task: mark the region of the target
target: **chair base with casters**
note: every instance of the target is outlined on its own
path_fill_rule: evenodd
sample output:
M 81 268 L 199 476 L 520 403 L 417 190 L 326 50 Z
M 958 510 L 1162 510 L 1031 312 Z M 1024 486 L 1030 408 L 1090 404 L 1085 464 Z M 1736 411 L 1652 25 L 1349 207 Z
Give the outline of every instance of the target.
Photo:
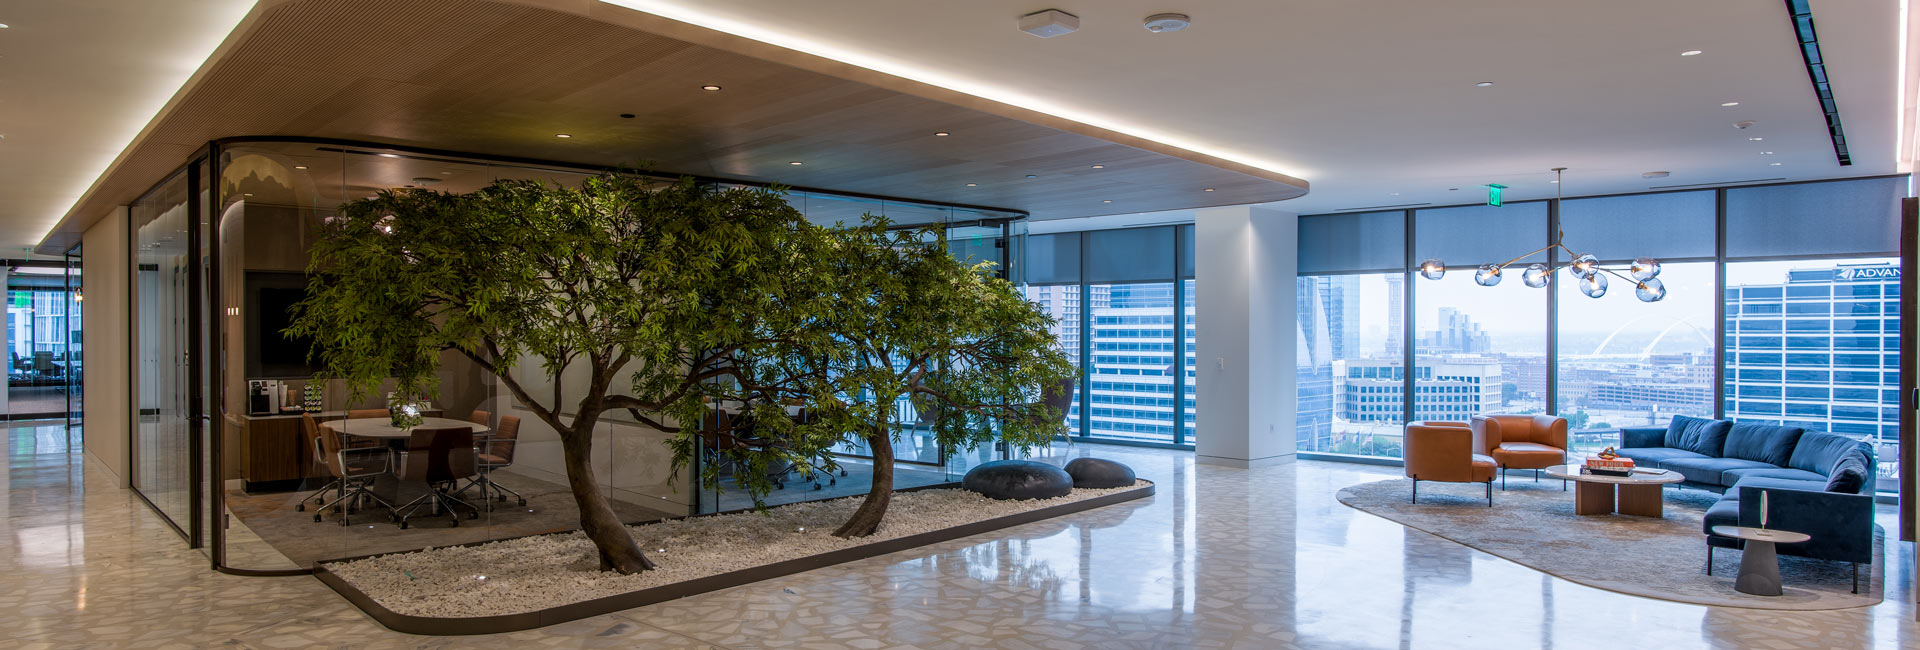
M 448 481 L 431 485 L 427 493 L 394 509 L 390 520 L 396 522 L 402 530 L 409 528 L 411 518 L 422 508 L 430 507 L 434 510 L 445 510 L 454 528 L 460 525 L 459 507 L 468 508 L 467 519 L 478 519 L 480 508 L 455 496 L 453 490 L 455 481 Z
M 304 497 L 296 504 L 295 511 L 304 511 L 308 501 L 312 501 L 317 506 L 321 506 L 326 503 L 324 496 L 327 492 L 344 489 L 340 481 L 336 479 L 320 489 L 315 491 Z
M 453 492 L 456 498 L 465 494 L 468 489 L 480 488 L 480 501 L 485 504 L 488 511 L 492 510 L 492 504 L 496 501 L 504 503 L 509 493 L 515 496 L 518 506 L 527 506 L 527 499 L 516 491 L 490 479 L 491 471 L 487 471 L 474 478 L 468 479 L 468 484 Z
M 317 523 L 323 521 L 325 511 L 332 509 L 339 513 L 342 526 L 350 525 L 350 515 L 363 507 L 363 500 L 368 499 L 391 511 L 393 506 L 371 491 L 372 479 L 348 481 L 343 493 L 331 501 L 314 510 L 313 521 Z

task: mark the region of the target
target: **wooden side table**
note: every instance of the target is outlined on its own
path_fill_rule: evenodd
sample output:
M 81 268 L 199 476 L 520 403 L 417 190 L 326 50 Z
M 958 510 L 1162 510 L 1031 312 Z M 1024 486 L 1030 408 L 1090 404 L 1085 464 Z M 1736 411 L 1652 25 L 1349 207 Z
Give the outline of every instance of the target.
M 1783 594 L 1775 543 L 1801 543 L 1812 539 L 1809 535 L 1797 532 L 1736 526 L 1713 526 L 1711 532 L 1716 535 L 1744 540 L 1741 568 L 1736 580 L 1735 590 L 1746 594 L 1764 596 L 1778 596 Z

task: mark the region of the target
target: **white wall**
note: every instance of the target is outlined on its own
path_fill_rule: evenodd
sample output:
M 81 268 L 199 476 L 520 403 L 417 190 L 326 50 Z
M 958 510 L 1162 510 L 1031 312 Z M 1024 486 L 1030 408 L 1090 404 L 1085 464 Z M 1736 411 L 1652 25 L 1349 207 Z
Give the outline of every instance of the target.
M 1196 298 L 1196 363 L 1197 459 L 1201 462 L 1246 467 L 1280 462 L 1295 454 L 1297 215 L 1249 206 L 1197 210 L 1195 218 Z
M 83 435 L 85 452 L 113 474 L 119 487 L 130 488 L 129 451 L 130 398 L 132 389 L 129 379 L 129 328 L 133 322 L 128 311 L 129 255 L 126 209 L 121 207 L 86 230 L 82 242 L 83 281 L 82 306 L 84 377 L 83 400 Z

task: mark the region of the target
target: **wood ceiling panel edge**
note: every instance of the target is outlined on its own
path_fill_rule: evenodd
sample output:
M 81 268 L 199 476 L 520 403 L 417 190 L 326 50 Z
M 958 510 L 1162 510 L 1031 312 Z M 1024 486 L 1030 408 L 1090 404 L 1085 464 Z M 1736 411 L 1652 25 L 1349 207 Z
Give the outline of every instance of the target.
M 897 92 L 1074 133 L 1296 187 L 1300 191 L 1291 198 L 1305 195 L 1311 187 L 1307 180 L 1140 137 L 925 83 L 707 28 L 594 0 L 575 0 L 551 6 L 531 0 L 486 0 L 492 2 L 540 6 L 561 11 L 585 9 L 582 13 L 586 17 L 729 52 Z

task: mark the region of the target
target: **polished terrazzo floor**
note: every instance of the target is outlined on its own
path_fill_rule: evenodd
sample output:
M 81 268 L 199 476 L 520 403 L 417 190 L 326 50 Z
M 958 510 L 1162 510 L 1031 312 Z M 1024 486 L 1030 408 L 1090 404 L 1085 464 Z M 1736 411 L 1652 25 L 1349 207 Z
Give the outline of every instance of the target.
M 1467 648 L 1918 648 L 1910 544 L 1892 545 L 1887 600 L 1874 608 L 1805 613 L 1702 607 L 1627 596 L 1570 583 L 1343 506 L 1332 495 L 1341 487 L 1394 475 L 1398 469 L 1305 461 L 1249 471 L 1194 465 L 1189 454 L 1078 444 L 1074 452 L 1121 459 L 1160 485 L 1153 498 L 695 597 L 522 633 L 446 639 L 403 635 L 380 628 L 312 578 L 246 578 L 213 573 L 201 552 L 190 550 L 136 498 L 63 447 L 60 429 L 15 426 L 2 489 L 8 533 L 0 538 L 6 565 L 0 573 L 1 648 L 775 648 Z M 1890 509 L 1881 524 L 1895 530 Z

